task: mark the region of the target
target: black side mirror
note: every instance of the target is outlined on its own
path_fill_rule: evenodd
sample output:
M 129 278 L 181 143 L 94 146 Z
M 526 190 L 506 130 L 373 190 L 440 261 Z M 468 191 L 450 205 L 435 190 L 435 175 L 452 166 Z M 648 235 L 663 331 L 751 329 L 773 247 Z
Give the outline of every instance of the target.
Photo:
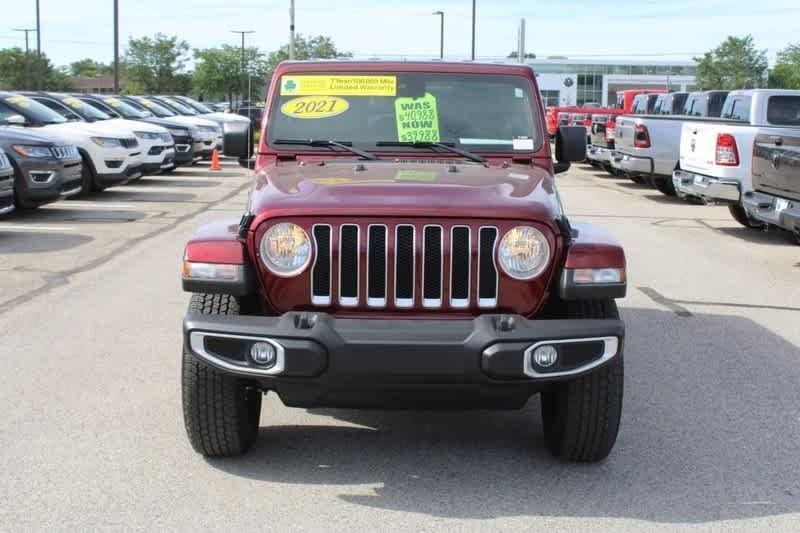
M 564 172 L 569 169 L 571 162 L 579 162 L 585 160 L 587 143 L 586 136 L 586 130 L 584 126 L 562 126 L 558 128 L 556 136 L 556 159 L 557 163 L 554 166 L 556 173 Z
M 250 123 L 236 122 L 227 122 L 223 124 L 223 135 L 224 155 L 230 157 L 235 157 L 239 159 L 249 159 L 252 154 L 252 140 Z

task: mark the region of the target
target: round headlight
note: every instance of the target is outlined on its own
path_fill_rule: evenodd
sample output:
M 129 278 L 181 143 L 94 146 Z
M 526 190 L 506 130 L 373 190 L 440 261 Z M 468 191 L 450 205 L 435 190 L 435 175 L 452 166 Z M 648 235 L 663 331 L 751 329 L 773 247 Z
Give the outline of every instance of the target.
M 301 227 L 291 223 L 280 223 L 269 228 L 262 239 L 260 248 L 262 261 L 269 270 L 278 276 L 289 277 L 299 275 L 307 266 L 311 258 L 311 245 L 308 235 Z
M 529 226 L 518 226 L 508 231 L 502 239 L 498 248 L 498 260 L 504 272 L 513 278 L 521 280 L 529 280 L 541 274 L 547 266 L 550 256 L 550 248 L 546 237 L 538 230 Z

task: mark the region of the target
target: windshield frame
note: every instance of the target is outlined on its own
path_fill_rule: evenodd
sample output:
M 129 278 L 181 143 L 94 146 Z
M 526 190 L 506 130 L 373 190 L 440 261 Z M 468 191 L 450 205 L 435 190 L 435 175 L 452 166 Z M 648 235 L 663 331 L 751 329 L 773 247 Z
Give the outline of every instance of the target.
M 283 152 L 326 152 L 330 154 L 329 150 L 313 149 L 307 146 L 293 145 L 296 149 L 286 149 L 283 144 L 275 145 L 274 140 L 285 136 L 285 132 L 276 132 L 268 126 L 274 122 L 281 105 L 280 85 L 283 76 L 400 76 L 404 75 L 474 77 L 476 81 L 489 78 L 499 81 L 503 79 L 518 81 L 525 92 L 523 97 L 529 100 L 530 123 L 527 137 L 533 141 L 532 149 L 513 149 L 515 139 L 510 139 L 508 144 L 485 143 L 480 145 L 476 143 L 461 143 L 461 139 L 441 138 L 440 142 L 445 143 L 455 141 L 455 146 L 467 151 L 492 157 L 500 156 L 510 158 L 529 157 L 533 154 L 541 154 L 545 147 L 545 134 L 542 128 L 544 112 L 532 68 L 529 73 L 516 68 L 512 69 L 507 65 L 482 65 L 485 69 L 478 70 L 438 69 L 434 70 L 420 65 L 411 64 L 399 66 L 389 65 L 385 69 L 362 68 L 357 64 L 345 69 L 339 68 L 312 68 L 319 65 L 310 64 L 311 68 L 278 69 L 275 73 L 268 98 L 268 113 L 264 118 L 264 123 L 268 132 L 262 139 L 262 148 L 274 153 Z M 353 146 L 374 153 L 398 153 L 407 154 L 420 152 L 420 148 L 415 148 L 411 143 L 407 146 L 394 146 L 389 150 L 377 144 L 395 139 L 376 139 L 368 144 L 362 141 L 351 142 Z M 453 157 L 453 153 L 441 152 L 429 152 L 429 156 L 442 156 Z
M 209 108 L 203 103 L 186 96 L 182 96 L 178 98 L 179 102 L 180 102 L 194 109 L 201 114 L 210 114 L 216 112 Z
M 28 96 L 17 94 L 8 94 L 0 98 L 2 103 L 15 111 L 33 124 L 42 125 L 64 124 L 70 122 L 66 118 L 39 102 Z M 8 100 L 11 99 L 24 99 L 28 104 L 27 108 Z
M 150 98 L 138 96 L 132 96 L 125 98 L 125 101 L 134 103 L 140 107 L 150 112 L 158 118 L 166 118 L 180 116 L 180 115 L 170 108 L 161 104 L 161 103 Z
M 121 98 L 114 96 L 89 96 L 88 98 L 98 102 L 104 106 L 110 109 L 125 119 L 132 120 L 140 120 L 154 117 L 152 113 L 135 106 L 129 102 Z M 119 103 L 119 107 L 116 107 L 108 101 L 113 99 Z
M 42 98 L 49 98 L 54 100 L 71 111 L 79 116 L 88 123 L 108 120 L 114 118 L 110 115 L 97 109 L 79 98 L 74 96 L 50 94 L 46 96 L 42 96 Z M 79 109 L 68 103 L 68 100 L 73 100 L 81 104 Z
M 166 96 L 160 96 L 152 98 L 159 103 L 177 112 L 178 114 L 186 116 L 197 116 L 199 113 L 191 107 L 172 97 Z

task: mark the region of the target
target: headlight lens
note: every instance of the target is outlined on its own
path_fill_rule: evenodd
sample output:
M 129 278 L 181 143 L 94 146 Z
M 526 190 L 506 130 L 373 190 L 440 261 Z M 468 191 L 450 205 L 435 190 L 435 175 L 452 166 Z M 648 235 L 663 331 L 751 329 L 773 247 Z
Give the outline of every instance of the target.
M 134 133 L 137 137 L 141 139 L 152 140 L 156 140 L 161 139 L 161 133 L 140 131 L 135 131 Z
M 121 147 L 122 145 L 120 140 L 115 138 L 99 137 L 92 137 L 91 140 L 96 144 L 103 147 L 110 148 L 114 148 Z
M 538 230 L 529 226 L 518 226 L 508 231 L 502 239 L 498 248 L 498 260 L 503 270 L 513 278 L 521 280 L 529 280 L 541 274 L 547 266 L 550 256 L 550 248 L 546 237 Z
M 180 137 L 184 137 L 189 136 L 189 130 L 183 129 L 174 129 L 170 128 L 169 130 L 170 134 L 176 136 Z
M 308 235 L 301 227 L 291 223 L 280 223 L 269 228 L 262 239 L 260 248 L 262 261 L 269 270 L 278 276 L 289 277 L 298 275 L 306 268 L 310 261 L 311 255 L 311 245 Z
M 47 158 L 54 157 L 49 147 L 40 146 L 22 145 L 14 145 L 13 148 L 15 152 L 22 156 L 32 158 Z

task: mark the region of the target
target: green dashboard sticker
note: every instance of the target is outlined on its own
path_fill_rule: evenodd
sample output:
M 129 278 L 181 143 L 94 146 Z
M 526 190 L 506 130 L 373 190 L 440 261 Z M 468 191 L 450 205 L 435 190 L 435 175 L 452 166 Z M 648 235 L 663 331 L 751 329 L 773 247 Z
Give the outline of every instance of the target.
M 415 170 L 399 170 L 395 175 L 395 181 L 421 181 L 425 182 L 430 181 L 435 181 L 438 176 L 438 172 Z
M 420 141 L 439 142 L 440 138 L 437 99 L 427 92 L 422 98 L 403 97 L 395 99 L 395 112 L 398 140 L 402 142 L 415 142 Z

